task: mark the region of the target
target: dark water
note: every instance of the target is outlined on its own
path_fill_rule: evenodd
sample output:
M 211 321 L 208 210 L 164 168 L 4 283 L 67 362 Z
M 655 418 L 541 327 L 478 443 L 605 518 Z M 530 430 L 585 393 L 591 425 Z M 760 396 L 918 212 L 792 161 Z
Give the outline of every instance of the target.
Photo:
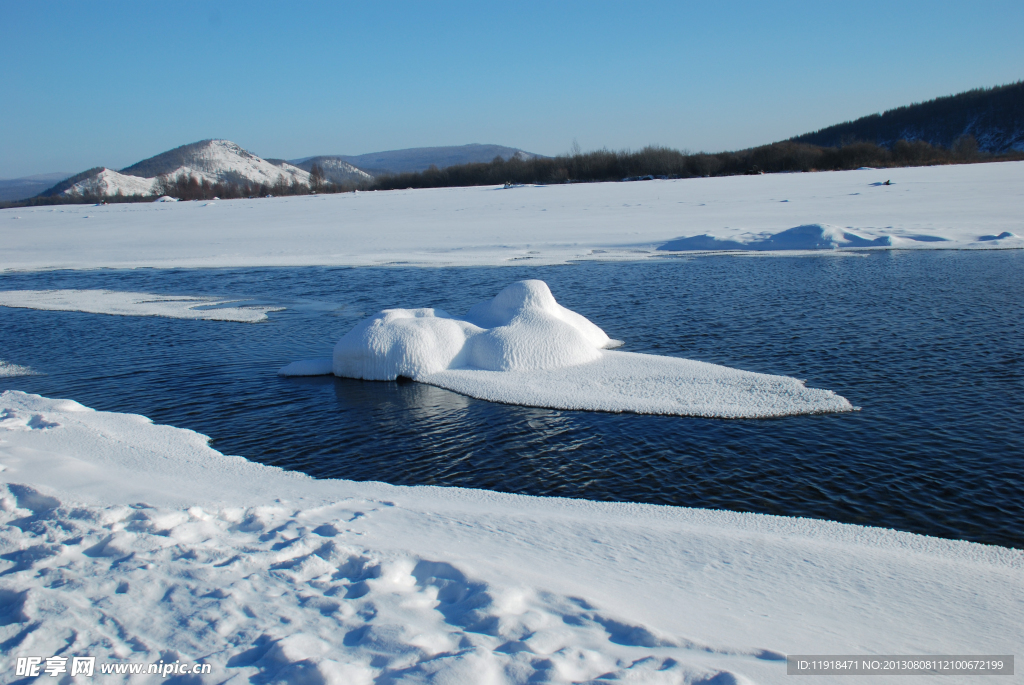
M 426 269 L 317 268 L 179 271 L 141 270 L 0 274 L 0 289 L 93 288 L 254 298 L 291 307 L 259 325 L 0 308 L 0 358 L 44 371 L 46 376 L 0 379 L 0 387 L 71 398 L 97 409 L 135 413 L 211 435 L 216 449 L 321 477 L 472 487 L 539 495 L 644 502 L 821 518 L 1024 548 L 1024 381 L 1024 251 L 972 252 L 880 252 L 866 257 L 698 258 L 658 263 L 588 264 L 554 267 Z M 520 278 L 544 278 L 561 303 L 587 316 L 633 351 L 683 356 L 760 372 L 791 375 L 844 395 L 863 411 L 848 414 L 761 420 L 722 420 L 574 412 L 496 405 L 427 386 L 325 378 L 287 379 L 276 376 L 278 368 L 295 359 L 328 355 L 333 343 L 361 317 L 387 307 L 439 306 L 457 314 Z

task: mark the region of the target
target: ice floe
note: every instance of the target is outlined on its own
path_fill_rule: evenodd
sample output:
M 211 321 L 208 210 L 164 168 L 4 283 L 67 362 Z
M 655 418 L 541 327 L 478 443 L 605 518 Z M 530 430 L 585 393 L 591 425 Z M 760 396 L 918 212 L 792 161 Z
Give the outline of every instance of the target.
M 70 311 L 127 316 L 153 316 L 170 318 L 244 322 L 252 323 L 267 320 L 267 312 L 282 311 L 283 307 L 252 305 L 231 305 L 240 301 L 207 297 L 177 296 L 105 290 L 18 290 L 0 291 L 0 306 L 57 311 Z
M 315 479 L 218 453 L 200 433 L 151 423 L 142 416 L 94 411 L 75 402 L 10 391 L 0 394 L 0 669 L 12 674 L 18 656 L 93 656 L 97 665 L 168 662 L 211 664 L 211 675 L 180 682 L 343 683 L 357 685 L 398 682 L 526 684 L 538 682 L 787 683 L 785 653 L 1014 654 L 1022 650 L 1020 623 L 1024 552 L 826 521 L 637 504 L 527 497 L 486 491 Z
M 610 350 L 620 344 L 583 316 L 559 305 L 543 280 L 528 280 L 510 284 L 492 300 L 473 306 L 463 320 L 437 309 L 390 309 L 362 321 L 338 341 L 331 361 L 325 358 L 297 361 L 279 370 L 282 376 L 300 376 L 325 374 L 369 380 L 392 380 L 405 377 L 485 400 L 520 405 L 565 409 L 731 418 L 754 418 L 854 410 L 848 400 L 828 390 L 808 388 L 795 378 L 749 372 L 694 360 Z

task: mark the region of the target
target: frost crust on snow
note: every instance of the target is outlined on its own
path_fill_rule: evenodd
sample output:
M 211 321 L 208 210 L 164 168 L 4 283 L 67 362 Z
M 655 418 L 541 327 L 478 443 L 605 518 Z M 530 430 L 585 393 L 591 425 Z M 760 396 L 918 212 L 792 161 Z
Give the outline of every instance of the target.
M 807 388 L 798 379 L 748 372 L 692 360 L 608 350 L 620 344 L 583 316 L 558 304 L 543 280 L 527 280 L 511 284 L 490 301 L 474 305 L 463 320 L 437 309 L 390 309 L 362 321 L 336 344 L 330 366 L 325 359 L 300 360 L 281 369 L 279 373 L 289 377 L 332 373 L 337 376 L 370 380 L 393 380 L 402 376 L 484 400 L 513 404 L 564 409 L 735 418 L 765 417 L 854 410 L 847 400 L 831 391 Z
M 266 320 L 268 312 L 283 311 L 283 307 L 249 305 L 243 306 L 225 306 L 238 301 L 206 297 L 176 296 L 104 290 L 22 290 L 0 291 L 0 306 L 56 311 L 71 311 L 128 316 L 154 316 L 172 318 L 254 323 Z

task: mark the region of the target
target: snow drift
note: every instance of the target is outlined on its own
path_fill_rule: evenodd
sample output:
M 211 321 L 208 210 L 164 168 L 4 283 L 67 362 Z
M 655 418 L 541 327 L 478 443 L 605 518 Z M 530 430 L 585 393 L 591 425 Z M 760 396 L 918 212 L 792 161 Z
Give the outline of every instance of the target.
M 390 309 L 364 320 L 337 342 L 332 359 L 303 360 L 282 368 L 279 373 L 286 376 L 320 375 L 325 374 L 368 380 L 393 380 L 405 377 L 489 401 L 551 408 L 732 418 L 751 418 L 853 410 L 851 403 L 831 391 L 806 388 L 802 382 L 792 378 L 747 372 L 692 360 L 608 350 L 621 344 L 580 314 L 559 305 L 543 280 L 524 280 L 508 286 L 492 300 L 473 306 L 463 320 L 438 309 Z
M 672 240 L 657 248 L 662 251 L 717 250 L 748 250 L 761 251 L 784 250 L 817 250 L 828 249 L 833 250 L 845 247 L 891 247 L 894 243 L 890 236 L 868 239 L 839 227 L 825 224 L 808 224 L 791 228 L 758 240 L 746 242 L 720 239 L 706 234 Z M 924 235 L 923 240 L 943 240 Z

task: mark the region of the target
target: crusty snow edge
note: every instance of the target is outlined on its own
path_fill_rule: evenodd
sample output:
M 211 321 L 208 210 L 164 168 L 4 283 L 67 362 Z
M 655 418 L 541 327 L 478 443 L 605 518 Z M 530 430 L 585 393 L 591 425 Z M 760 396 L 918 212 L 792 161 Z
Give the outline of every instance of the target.
M 219 454 L 197 432 L 152 424 L 145 417 L 94 411 L 74 402 L 9 391 L 0 394 L 0 637 L 5 647 L 0 669 L 11 674 L 17 656 L 96 656 L 99 663 L 209 662 L 214 672 L 194 682 L 371 683 L 395 682 L 560 683 L 602 680 L 653 683 L 786 683 L 785 653 L 920 653 L 1020 653 L 1024 557 L 1022 551 L 822 521 L 647 505 L 528 497 L 486 491 L 319 480 Z
M 849 401 L 829 390 L 808 388 L 795 378 L 749 372 L 693 360 L 609 350 L 620 344 L 584 317 L 559 305 L 543 280 L 526 280 L 511 284 L 490 301 L 476 304 L 463 320 L 436 309 L 388 309 L 359 323 L 336 344 L 332 359 L 300 360 L 281 369 L 279 373 L 286 376 L 333 375 L 368 380 L 393 380 L 402 376 L 480 399 L 509 404 L 560 409 L 728 418 L 760 418 L 854 410 Z

